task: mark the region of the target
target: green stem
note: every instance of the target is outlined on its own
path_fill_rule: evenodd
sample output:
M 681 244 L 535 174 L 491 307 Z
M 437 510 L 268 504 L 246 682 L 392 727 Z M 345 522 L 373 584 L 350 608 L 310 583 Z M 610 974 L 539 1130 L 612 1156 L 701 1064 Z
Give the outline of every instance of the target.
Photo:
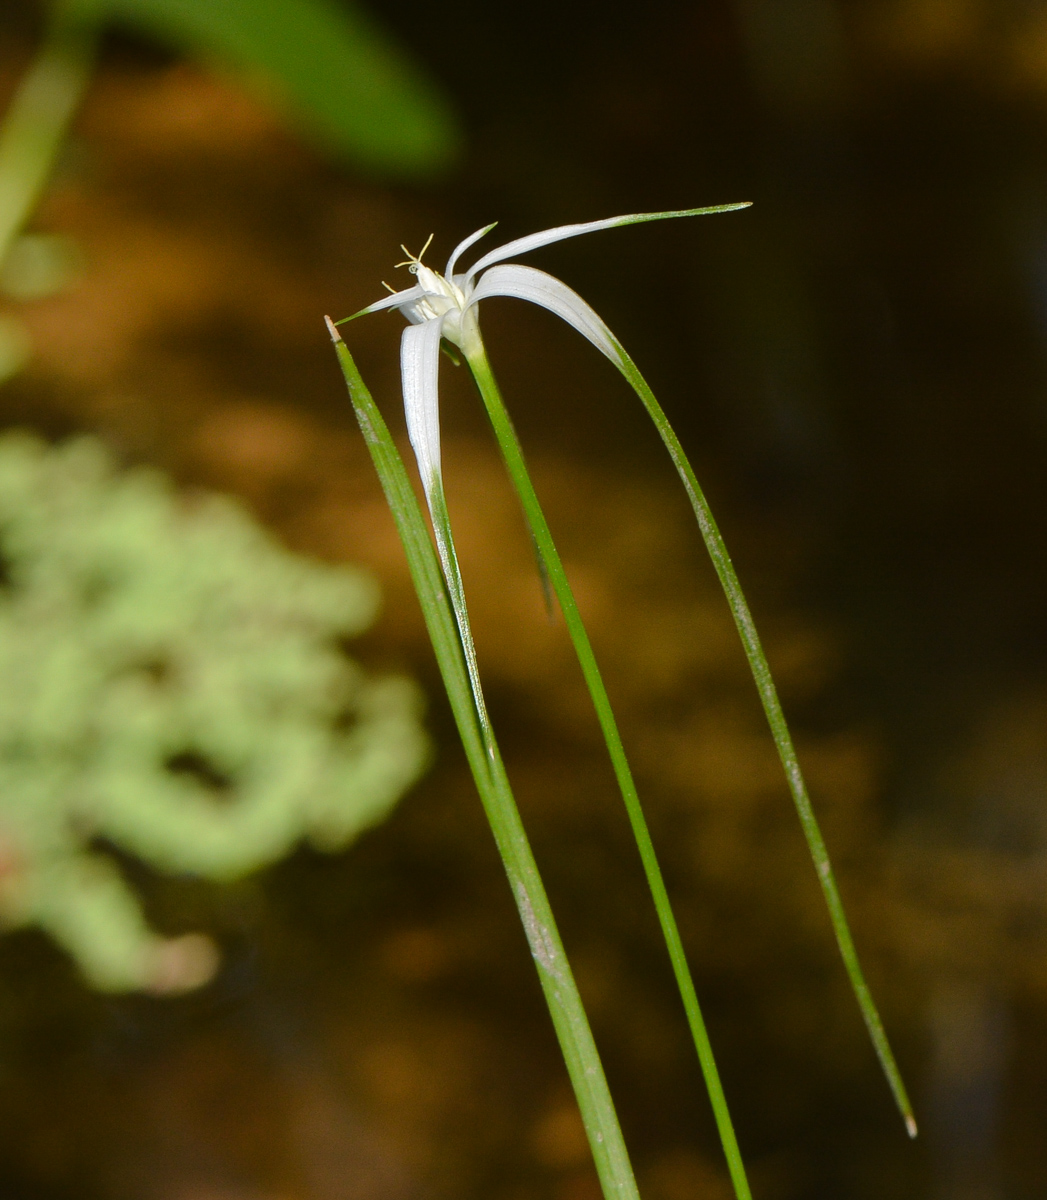
M 481 341 L 465 355 L 489 416 L 505 462 L 521 502 L 543 566 L 556 595 L 593 702 L 644 867 L 702 1069 L 737 1198 L 750 1200 L 751 1194 L 731 1118 L 676 921 L 611 706 L 610 701 L 568 579 L 529 474 L 517 436 Z
M 53 19 L 44 42 L 15 93 L 0 128 L 0 263 L 36 206 L 47 182 L 70 123 L 92 74 L 96 38 L 85 26 L 67 19 L 59 12 Z
M 460 634 L 468 638 L 467 614 L 453 611 L 447 588 L 420 506 L 394 441 L 345 344 L 329 320 L 329 327 L 355 412 L 405 548 L 412 577 L 463 744 L 512 889 L 586 1129 L 604 1196 L 609 1200 L 639 1200 L 631 1165 L 595 1043 L 510 786 L 493 733 L 483 722 L 473 689 Z
M 794 747 L 769 666 L 749 608 L 725 544 L 703 492 L 686 455 L 661 406 L 636 365 L 618 341 L 612 338 L 619 360 L 616 364 L 646 407 L 670 455 L 688 495 L 704 541 L 732 612 L 778 752 L 830 915 L 832 926 L 853 990 L 878 1057 L 910 1137 L 916 1137 L 917 1129 L 910 1102 L 876 1006 L 862 972 L 822 833 L 812 807 Z

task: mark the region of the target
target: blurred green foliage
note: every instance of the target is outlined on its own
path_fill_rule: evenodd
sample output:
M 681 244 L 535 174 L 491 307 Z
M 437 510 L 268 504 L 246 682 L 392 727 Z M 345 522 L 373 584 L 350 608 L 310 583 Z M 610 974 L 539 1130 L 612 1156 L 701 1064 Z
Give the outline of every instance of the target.
M 456 155 L 460 136 L 450 106 L 440 90 L 395 42 L 349 0 L 64 0 L 63 14 L 83 25 L 100 27 L 113 23 L 147 34 L 188 53 L 234 68 L 268 92 L 329 150 L 361 167 L 381 173 L 408 176 L 426 175 L 447 167 Z
M 0 124 L 0 293 L 14 300 L 38 299 L 65 288 L 78 273 L 79 255 L 64 240 L 35 234 L 24 240 L 23 230 L 39 202 L 92 74 L 99 35 L 112 24 L 134 30 L 233 72 L 273 101 L 323 150 L 375 176 L 425 179 L 447 168 L 457 156 L 461 135 L 448 101 L 420 67 L 349 0 L 55 0 L 44 42 L 16 91 Z M 20 372 L 32 355 L 30 332 L 16 316 L 0 314 L 0 383 Z
M 205 982 L 218 962 L 214 946 L 200 934 L 166 939 L 151 930 L 116 863 L 91 842 L 100 838 L 162 871 L 230 880 L 283 857 L 303 838 L 322 851 L 339 850 L 386 813 L 424 766 L 428 744 L 418 721 L 419 695 L 413 684 L 401 678 L 368 679 L 341 649 L 342 640 L 370 624 L 378 602 L 376 583 L 359 569 L 308 562 L 281 548 L 232 501 L 218 496 L 181 497 L 161 474 L 144 468 L 116 474 L 101 443 L 84 437 L 53 449 L 25 433 L 0 438 L 0 679 L 0 916 L 8 926 L 39 925 L 72 954 L 89 982 L 100 989 L 178 991 Z

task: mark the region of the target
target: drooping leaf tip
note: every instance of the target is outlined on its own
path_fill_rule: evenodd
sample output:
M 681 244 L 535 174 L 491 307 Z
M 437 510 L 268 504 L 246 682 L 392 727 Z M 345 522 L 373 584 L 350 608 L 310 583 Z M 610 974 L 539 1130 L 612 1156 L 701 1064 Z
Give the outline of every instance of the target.
M 741 210 L 752 206 L 753 201 L 744 201 L 742 202 L 733 202 L 719 205 L 711 206 L 691 211 L 692 215 L 698 215 L 717 214 Z
M 687 216 L 712 215 L 741 210 L 752 206 L 752 201 L 742 201 L 708 206 L 659 214 L 670 217 Z

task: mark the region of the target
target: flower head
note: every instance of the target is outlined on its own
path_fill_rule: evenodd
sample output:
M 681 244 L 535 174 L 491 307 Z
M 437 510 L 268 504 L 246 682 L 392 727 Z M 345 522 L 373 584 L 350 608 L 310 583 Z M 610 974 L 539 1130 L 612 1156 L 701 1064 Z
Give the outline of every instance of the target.
M 354 314 L 360 316 L 390 308 L 399 309 L 409 323 L 401 338 L 402 383 L 408 431 L 430 508 L 441 485 L 438 379 L 441 338 L 453 343 L 471 361 L 484 354 L 478 319 L 478 302 L 494 296 L 517 297 L 549 309 L 576 329 L 619 367 L 625 352 L 601 318 L 581 297 L 555 277 L 537 269 L 504 261 L 511 257 L 582 234 L 646 221 L 730 211 L 747 207 L 746 202 L 695 209 L 627 215 L 586 223 L 565 225 L 513 240 L 481 256 L 467 272 L 455 272 L 460 257 L 496 226 L 491 224 L 466 237 L 453 251 L 442 274 L 421 262 L 432 237 L 417 257 L 404 249 L 408 261 L 402 263 L 416 278 L 414 286 L 395 292 Z

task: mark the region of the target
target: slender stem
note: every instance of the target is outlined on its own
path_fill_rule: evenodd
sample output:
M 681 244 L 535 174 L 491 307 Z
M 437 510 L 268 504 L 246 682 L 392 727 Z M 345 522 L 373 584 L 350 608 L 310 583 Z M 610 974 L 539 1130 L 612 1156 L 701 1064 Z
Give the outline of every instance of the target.
M 619 342 L 612 340 L 619 357 L 616 363 L 648 411 L 670 455 L 688 495 L 704 541 L 732 612 L 778 752 L 830 915 L 832 926 L 853 990 L 878 1057 L 910 1137 L 916 1137 L 917 1127 L 908 1096 L 875 1003 L 863 974 L 827 850 L 807 789 L 769 666 L 749 608 L 725 544 L 703 492 L 686 455 L 661 406 L 640 371 Z
M 329 321 L 329 327 L 360 427 L 376 467 L 405 549 L 413 580 L 462 741 L 513 892 L 586 1129 L 603 1192 L 607 1200 L 639 1200 L 631 1165 L 595 1043 L 511 789 L 492 730 L 481 722 L 460 635 L 469 636 L 467 615 L 453 612 L 446 585 L 424 518 L 397 448 L 345 344 Z
M 72 118 L 92 74 L 96 37 L 85 26 L 68 20 L 59 12 L 53 19 L 44 42 L 13 97 L 0 128 L 0 263 L 39 201 Z
M 526 466 L 519 440 L 503 400 L 481 340 L 465 355 L 491 421 L 508 470 L 521 502 L 543 566 L 558 600 L 598 718 L 641 857 L 699 1058 L 737 1198 L 750 1200 L 751 1193 L 723 1089 L 677 925 L 609 699 L 571 587 Z

